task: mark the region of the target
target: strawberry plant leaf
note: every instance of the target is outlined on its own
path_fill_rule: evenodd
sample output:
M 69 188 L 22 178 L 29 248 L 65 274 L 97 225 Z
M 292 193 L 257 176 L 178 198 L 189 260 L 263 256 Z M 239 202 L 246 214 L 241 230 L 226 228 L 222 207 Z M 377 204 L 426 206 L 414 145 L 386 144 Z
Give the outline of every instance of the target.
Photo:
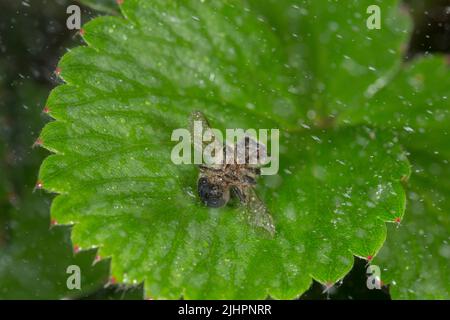
M 449 289 L 444 285 L 447 283 L 446 248 L 450 235 L 448 227 L 448 206 L 445 200 L 448 190 L 445 183 L 448 172 L 448 164 L 450 153 L 446 146 L 449 135 L 448 129 L 450 106 L 448 99 L 450 92 L 449 74 L 450 70 L 444 59 L 439 57 L 429 57 L 420 59 L 402 68 L 389 83 L 376 94 L 361 109 L 350 109 L 342 115 L 343 123 L 364 123 L 384 127 L 396 128 L 400 133 L 399 137 L 403 145 L 412 153 L 411 160 L 414 167 L 414 174 L 409 184 L 409 214 L 399 230 L 392 230 L 392 238 L 388 240 L 377 263 L 384 267 L 383 280 L 391 285 L 392 298 L 414 298 L 418 299 L 433 298 L 449 298 Z
M 353 0 L 344 2 L 306 0 L 302 1 L 284 0 L 270 0 L 266 1 L 250 0 L 250 4 L 265 20 L 269 21 L 283 43 L 283 49 L 287 52 L 289 69 L 294 80 L 290 90 L 298 96 L 301 106 L 309 106 L 304 111 L 309 111 L 307 119 L 320 124 L 325 124 L 331 121 L 338 115 L 349 108 L 359 108 L 380 84 L 388 80 L 400 65 L 411 28 L 411 21 L 406 13 L 399 10 L 400 3 L 396 0 L 379 1 L 367 0 Z M 365 23 L 370 15 L 368 8 L 374 5 L 378 6 L 381 14 L 381 29 L 370 30 Z
M 126 286 L 118 284 L 111 284 L 106 286 L 102 289 L 82 299 L 89 300 L 142 300 L 144 296 L 143 284 L 136 285 L 130 286 Z
M 392 298 L 401 299 L 448 299 L 450 295 L 448 269 L 450 231 L 449 222 L 448 184 L 450 171 L 449 167 L 450 153 L 448 146 L 450 114 L 450 68 L 443 57 L 426 57 L 404 66 L 386 87 L 381 90 L 361 109 L 350 110 L 342 117 L 346 123 L 369 123 L 378 127 L 388 127 L 398 129 L 401 142 L 411 154 L 410 159 L 413 166 L 413 173 L 408 185 L 408 213 L 398 229 L 392 230 L 391 235 L 382 250 L 379 258 L 375 262 L 384 268 L 382 272 L 382 280 L 390 285 Z
M 324 284 L 331 284 L 342 278 L 353 266 L 353 255 L 368 258 L 376 254 L 386 238 L 386 222 L 403 216 L 405 197 L 400 181 L 409 175 L 409 165 L 399 144 L 391 133 L 364 125 L 323 129 L 298 125 L 306 120 L 305 96 L 314 96 L 317 86 L 301 95 L 295 89 L 302 74 L 292 77 L 292 54 L 283 50 L 283 40 L 266 19 L 260 19 L 257 12 L 240 3 L 226 4 L 219 1 L 152 1 L 126 0 L 121 7 L 124 17 L 100 17 L 84 26 L 84 38 L 89 46 L 77 48 L 64 55 L 57 70 L 66 83 L 53 90 L 47 102 L 48 111 L 56 120 L 45 127 L 40 137 L 44 146 L 55 153 L 43 162 L 39 179 L 46 190 L 59 193 L 52 205 L 52 216 L 62 223 L 74 223 L 73 240 L 83 248 L 98 246 L 101 257 L 112 257 L 112 274 L 120 281 L 127 283 L 145 281 L 146 295 L 156 298 L 263 298 L 269 295 L 276 298 L 293 298 L 305 291 L 313 278 Z M 215 128 L 280 128 L 280 170 L 278 175 L 261 178 L 257 192 L 273 215 L 277 231 L 273 239 L 268 239 L 244 221 L 245 217 L 237 205 L 216 209 L 205 208 L 195 193 L 198 171 L 194 165 L 174 165 L 169 157 L 175 143 L 170 141 L 172 130 L 189 127 L 189 116 L 193 110 L 202 110 Z M 358 77 L 368 84 L 377 78 L 365 72 Z M 316 78 L 330 79 L 321 67 L 315 74 Z M 310 107 L 321 111 L 318 101 Z M 351 25 L 342 24 L 343 34 Z M 403 39 L 394 32 L 394 39 Z
M 397 229 L 390 231 L 390 236 L 374 263 L 381 266 L 381 278 L 385 283 L 390 284 L 390 292 L 393 299 L 450 299 L 450 279 L 448 273 L 448 263 L 450 256 L 450 221 L 449 217 L 450 207 L 448 195 L 450 191 L 450 169 L 449 160 L 426 152 L 414 152 L 411 156 L 414 165 L 408 193 L 408 208 L 405 218 Z
M 359 108 L 350 108 L 341 114 L 339 120 L 344 124 L 368 124 L 380 127 L 396 129 L 400 134 L 401 143 L 411 150 L 421 149 L 433 153 L 437 153 L 449 158 L 450 154 L 447 144 L 449 137 L 448 123 L 450 122 L 450 100 L 449 79 L 450 69 L 444 57 L 428 57 L 415 60 L 409 64 L 405 64 L 395 75 L 390 82 Z
M 33 196 L 24 199 L 24 206 L 19 209 L 12 209 L 8 223 L 8 242 L 1 248 L 0 269 L 0 299 L 56 299 L 81 297 L 100 288 L 108 281 L 109 267 L 109 260 L 103 260 L 94 264 L 96 249 L 87 250 L 74 254 L 70 237 L 70 226 L 56 226 L 49 229 L 50 222 L 48 218 L 48 206 L 43 205 L 42 197 Z M 67 280 L 72 273 L 67 273 L 67 268 L 72 265 L 80 267 L 80 290 L 67 288 Z
M 2 124 L 0 132 L 0 282 L 0 299 L 49 299 L 76 298 L 102 287 L 109 277 L 109 260 L 104 260 L 94 264 L 96 249 L 91 249 L 74 254 L 70 237 L 70 226 L 50 226 L 49 207 L 49 200 L 37 194 L 31 195 L 37 172 L 37 166 L 43 158 L 38 149 L 32 150 L 33 143 L 40 126 L 42 104 L 46 97 L 47 88 L 36 84 L 29 80 L 25 80 L 13 92 L 7 91 L 0 105 L 0 120 Z M 66 283 L 69 276 L 66 269 L 71 265 L 77 265 L 80 269 L 81 290 L 69 290 Z M 10 72 L 4 72 L 7 78 Z

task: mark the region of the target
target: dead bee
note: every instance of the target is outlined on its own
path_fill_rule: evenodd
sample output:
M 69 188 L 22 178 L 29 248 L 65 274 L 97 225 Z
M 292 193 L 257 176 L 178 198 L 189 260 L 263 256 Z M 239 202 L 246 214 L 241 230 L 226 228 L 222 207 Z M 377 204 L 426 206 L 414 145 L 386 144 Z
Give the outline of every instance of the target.
M 254 187 L 261 172 L 258 164 L 252 164 L 249 160 L 252 156 L 259 158 L 260 153 L 262 146 L 246 135 L 244 139 L 238 142 L 233 146 L 224 145 L 223 150 L 223 159 L 226 159 L 227 153 L 233 153 L 233 163 L 226 163 L 228 162 L 209 164 L 199 164 L 200 171 L 197 188 L 200 199 L 206 206 L 216 208 L 225 206 L 229 201 L 232 196 L 236 197 L 243 206 L 248 216 L 249 223 L 257 227 L 263 228 L 273 237 L 275 229 L 271 215 L 265 205 L 259 198 L 256 193 Z M 209 125 L 206 119 L 201 112 L 194 112 L 191 117 L 191 121 L 201 121 L 203 132 L 211 130 Z M 245 152 L 245 160 L 241 165 L 241 161 L 237 162 L 239 150 Z M 192 136 L 194 136 L 194 130 L 192 124 Z M 210 131 L 210 135 L 214 138 L 214 134 Z M 255 152 L 258 154 L 251 154 Z

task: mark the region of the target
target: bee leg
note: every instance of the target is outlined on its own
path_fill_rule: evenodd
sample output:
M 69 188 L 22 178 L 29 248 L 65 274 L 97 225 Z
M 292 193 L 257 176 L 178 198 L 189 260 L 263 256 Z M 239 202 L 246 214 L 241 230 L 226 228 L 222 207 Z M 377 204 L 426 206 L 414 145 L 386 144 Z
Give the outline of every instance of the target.
M 241 202 L 245 202 L 246 199 L 244 194 L 239 188 L 235 187 L 231 187 L 231 190 L 234 196 L 235 195 Z
M 247 175 L 243 176 L 243 178 L 244 182 L 249 184 L 252 185 L 256 185 L 256 180 L 252 177 L 248 175 Z

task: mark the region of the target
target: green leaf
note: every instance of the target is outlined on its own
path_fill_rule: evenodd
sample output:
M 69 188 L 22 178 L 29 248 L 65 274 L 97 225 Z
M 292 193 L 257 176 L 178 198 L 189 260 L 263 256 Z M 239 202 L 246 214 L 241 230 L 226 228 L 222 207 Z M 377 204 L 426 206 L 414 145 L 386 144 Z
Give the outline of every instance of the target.
M 47 124 L 41 135 L 44 146 L 55 153 L 44 161 L 39 177 L 47 190 L 59 193 L 52 205 L 52 215 L 61 223 L 75 222 L 72 239 L 83 248 L 99 246 L 100 256 L 112 257 L 112 274 L 125 283 L 144 280 L 147 296 L 159 298 L 264 298 L 268 295 L 278 298 L 294 298 L 307 289 L 313 278 L 325 284 L 331 284 L 342 278 L 352 267 L 354 254 L 366 258 L 376 254 L 386 238 L 385 223 L 403 215 L 406 200 L 399 180 L 409 176 L 409 166 L 400 147 L 390 133 L 363 126 L 323 130 L 296 127 L 304 120 L 305 110 L 292 86 L 297 86 L 300 76 L 293 78 L 288 55 L 283 49 L 283 42 L 264 19 L 237 3 L 186 1 L 180 2 L 126 0 L 121 8 L 126 18 L 104 17 L 93 20 L 84 27 L 84 37 L 89 46 L 74 49 L 64 56 L 59 65 L 65 84 L 56 88 L 47 100 L 50 113 L 57 121 Z M 236 205 L 218 209 L 208 209 L 201 204 L 195 192 L 198 172 L 194 165 L 175 166 L 170 159 L 172 130 L 187 127 L 191 110 L 202 110 L 215 128 L 278 128 L 282 131 L 279 175 L 266 177 L 259 182 L 258 193 L 272 212 L 277 230 L 274 239 L 269 239 L 244 222 L 245 217 Z
M 426 152 L 412 153 L 411 159 L 415 163 L 408 193 L 408 207 L 407 214 L 399 227 L 391 232 L 390 237 L 381 251 L 379 258 L 374 263 L 378 264 L 383 267 L 381 277 L 385 282 L 390 284 L 391 296 L 395 299 L 450 299 L 450 278 L 448 274 L 448 264 L 450 257 L 450 201 L 448 196 L 450 192 L 450 169 L 449 160 Z
M 82 299 L 89 300 L 142 300 L 144 296 L 144 290 L 142 284 L 131 286 L 127 286 L 121 285 L 113 284 L 107 286 L 100 290 Z
M 70 239 L 70 226 L 50 226 L 50 197 L 44 197 L 41 192 L 31 194 L 36 182 L 38 170 L 43 158 L 49 152 L 31 147 L 40 143 L 36 139 L 44 123 L 49 119 L 41 113 L 50 87 L 35 65 L 38 53 L 30 47 L 30 41 L 37 33 L 42 41 L 46 38 L 37 25 L 46 26 L 38 22 L 50 17 L 57 20 L 66 21 L 64 2 L 50 3 L 45 7 L 45 12 L 38 6 L 26 7 L 27 14 L 17 15 L 14 30 L 2 45 L 8 53 L 0 55 L 0 299 L 47 299 L 78 298 L 82 295 L 103 293 L 101 298 L 110 298 L 110 288 L 117 288 L 113 293 L 115 298 L 139 298 L 139 290 L 142 298 L 142 288 L 128 288 L 122 285 L 109 285 L 100 291 L 93 291 L 103 287 L 109 276 L 109 260 L 94 263 L 95 249 L 84 250 L 75 254 Z M 81 273 L 81 290 L 67 290 L 66 280 L 70 275 L 65 272 L 69 265 L 79 265 Z M 23 11 L 24 4 L 9 2 L 0 5 L 3 15 L 7 16 Z M 54 59 L 52 54 L 46 56 L 50 62 Z M 30 32 L 30 28 L 36 29 L 34 35 Z M 48 67 L 39 63 L 40 69 Z M 8 28 L 3 24 L 0 29 Z M 10 62 L 13 55 L 14 63 Z M 36 20 L 37 15 L 42 19 Z M 32 75 L 28 74 L 33 69 Z
M 411 27 L 411 22 L 406 12 L 399 12 L 400 1 L 394 0 L 350 0 L 345 2 L 308 0 L 301 1 L 285 0 L 248 0 L 253 8 L 269 21 L 283 43 L 283 49 L 288 58 L 288 69 L 294 81 L 289 89 L 299 97 L 299 105 L 303 107 L 308 119 L 321 125 L 326 124 L 335 117 L 349 108 L 358 108 L 365 103 L 367 97 L 382 80 L 387 81 L 395 70 L 400 66 Z M 366 27 L 366 20 L 370 15 L 366 9 L 375 4 L 381 9 L 381 30 L 371 30 Z
M 450 95 L 449 82 L 450 69 L 443 57 L 429 57 L 416 60 L 412 63 L 404 65 L 391 80 L 360 108 L 349 109 L 341 114 L 340 121 L 345 124 L 368 124 L 379 127 L 394 128 L 399 131 L 402 142 L 409 150 L 426 150 L 432 153 L 437 153 L 449 158 L 450 154 L 448 147 L 450 115 Z
M 32 150 L 33 143 L 40 126 L 41 112 L 47 89 L 29 80 L 23 80 L 20 85 L 20 89 L 7 90 L 0 110 L 0 120 L 2 124 L 0 134 L 0 282 L 0 299 L 50 299 L 75 298 L 101 288 L 108 279 L 109 273 L 109 260 L 103 260 L 93 266 L 96 250 L 92 249 L 74 254 L 70 237 L 70 226 L 54 226 L 50 228 L 49 207 L 49 200 L 41 195 L 31 194 L 35 181 L 39 164 L 43 157 L 37 150 Z M 65 282 L 69 276 L 66 272 L 69 265 L 76 265 L 80 267 L 81 275 L 81 290 L 69 290 Z
M 398 230 L 393 230 L 381 253 L 380 258 L 374 262 L 383 266 L 382 277 L 383 281 L 390 284 L 392 298 L 401 299 L 449 299 L 448 274 L 448 242 L 450 238 L 448 193 L 449 167 L 450 151 L 448 147 L 450 114 L 450 68 L 443 57 L 425 57 L 403 66 L 390 81 L 380 88 L 364 106 L 358 109 L 348 109 L 339 119 L 346 124 L 368 124 L 379 127 L 394 128 L 399 132 L 399 139 L 411 154 L 410 160 L 413 166 L 413 176 L 408 185 L 408 214 Z
M 79 297 L 98 289 L 108 280 L 109 260 L 103 260 L 93 264 L 96 253 L 95 249 L 87 250 L 74 254 L 70 238 L 70 226 L 56 226 L 49 229 L 50 222 L 47 214 L 48 207 L 42 205 L 42 198 L 34 196 L 24 199 L 24 207 L 11 213 L 11 219 L 8 224 L 9 242 L 1 249 L 0 270 L 0 281 L 2 285 L 0 289 L 0 299 L 55 299 Z M 81 290 L 72 290 L 68 289 L 66 282 L 71 273 L 67 273 L 67 268 L 72 265 L 80 267 L 81 281 Z

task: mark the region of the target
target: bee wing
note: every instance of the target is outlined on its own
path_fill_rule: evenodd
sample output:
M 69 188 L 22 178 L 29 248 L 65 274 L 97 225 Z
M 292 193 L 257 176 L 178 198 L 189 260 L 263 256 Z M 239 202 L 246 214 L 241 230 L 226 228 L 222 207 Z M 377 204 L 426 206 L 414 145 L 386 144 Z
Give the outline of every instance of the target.
M 208 121 L 202 112 L 198 111 L 192 111 L 190 118 L 190 127 L 191 135 L 194 144 L 194 148 L 198 149 L 201 148 L 203 149 L 209 144 L 205 141 L 203 141 L 203 135 L 208 131 L 212 134 L 212 139 L 216 139 L 216 138 L 212 131 Z M 201 144 L 195 144 L 195 139 L 196 137 Z
M 275 233 L 275 228 L 272 217 L 268 209 L 262 200 L 258 196 L 254 188 L 252 187 L 248 187 L 241 191 L 245 193 L 243 196 L 244 203 L 248 216 L 249 223 L 254 226 L 259 227 L 264 229 L 273 237 Z
M 245 159 L 245 163 L 250 165 L 259 167 L 266 163 L 267 159 L 267 153 L 265 145 L 257 141 L 251 136 L 246 136 L 240 140 L 236 144 L 236 159 Z
M 198 111 L 192 111 L 190 118 L 190 128 L 192 140 L 194 147 L 194 152 L 198 153 L 203 155 L 203 152 L 207 146 L 213 142 L 218 144 L 218 148 L 222 148 L 222 143 L 215 133 L 215 132 L 210 126 L 208 121 L 202 112 Z M 206 165 L 206 167 L 216 168 L 218 169 L 222 166 L 219 164 L 212 164 L 210 165 Z M 207 134 L 212 138 L 208 141 L 203 141 L 203 135 Z

